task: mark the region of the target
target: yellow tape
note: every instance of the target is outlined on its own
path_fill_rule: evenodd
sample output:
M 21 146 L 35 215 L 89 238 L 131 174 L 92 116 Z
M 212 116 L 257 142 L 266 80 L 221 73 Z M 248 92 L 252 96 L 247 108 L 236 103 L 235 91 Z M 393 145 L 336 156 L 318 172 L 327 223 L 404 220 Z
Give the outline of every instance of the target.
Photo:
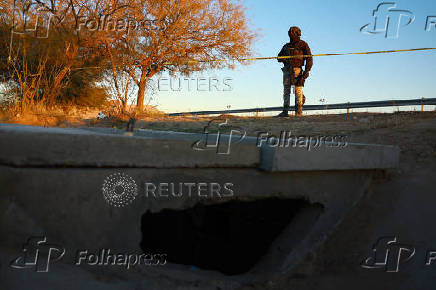
M 332 56 L 355 55 L 374 54 L 389 53 L 402 52 L 415 51 L 432 50 L 436 50 L 436 48 L 416 48 L 414 49 L 391 50 L 376 51 L 362 52 L 336 53 L 321 54 L 305 55 L 284 56 L 278 57 L 257 57 L 249 58 L 231 59 L 227 60 L 223 59 L 205 60 L 191 60 L 185 63 L 187 64 L 202 63 L 209 62 L 213 62 L 236 61 L 245 61 L 260 60 L 281 59 L 298 58 L 309 57 L 328 56 Z M 177 65 L 170 63 L 164 63 L 164 65 Z
M 249 58 L 231 59 L 227 60 L 223 59 L 205 60 L 191 60 L 186 62 L 185 64 L 191 64 L 200 63 L 213 62 L 236 61 L 241 61 L 264 60 L 279 59 L 298 58 L 309 57 L 328 56 L 332 56 L 355 55 L 374 54 L 389 53 L 402 52 L 417 51 L 432 50 L 436 50 L 436 48 L 417 48 L 413 49 L 391 50 L 376 51 L 362 52 L 337 53 L 336 53 L 305 55 L 284 56 L 278 57 L 257 57 Z M 80 67 L 78 68 L 73 68 L 72 70 L 88 69 L 97 68 L 102 68 L 100 67 Z M 167 62 L 169 63 L 164 63 L 164 65 L 178 65 L 174 64 Z

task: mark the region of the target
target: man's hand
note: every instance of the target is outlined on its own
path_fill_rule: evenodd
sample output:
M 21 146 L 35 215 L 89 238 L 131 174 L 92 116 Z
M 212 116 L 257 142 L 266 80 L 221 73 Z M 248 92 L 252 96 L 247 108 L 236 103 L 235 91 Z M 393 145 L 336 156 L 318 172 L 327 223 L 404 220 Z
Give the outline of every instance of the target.
M 308 71 L 304 71 L 300 76 L 297 81 L 297 86 L 303 86 L 305 81 L 309 76 L 309 72 Z
M 296 86 L 303 86 L 304 84 L 305 79 L 303 77 L 299 77 L 297 80 Z

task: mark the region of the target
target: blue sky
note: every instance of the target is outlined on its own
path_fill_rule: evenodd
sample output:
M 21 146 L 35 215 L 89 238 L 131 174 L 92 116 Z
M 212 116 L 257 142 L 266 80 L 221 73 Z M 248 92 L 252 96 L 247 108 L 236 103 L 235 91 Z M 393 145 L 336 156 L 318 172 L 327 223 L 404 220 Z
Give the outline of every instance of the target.
M 394 1 L 397 9 L 409 10 L 414 14 L 415 20 L 405 27 L 407 17 L 401 20 L 398 38 L 385 38 L 383 34 L 366 34 L 359 32 L 362 26 L 373 21 L 372 11 L 382 2 L 354 0 L 342 1 L 275 1 L 245 0 L 250 26 L 261 34 L 254 47 L 257 56 L 275 56 L 288 39 L 287 32 L 290 26 L 299 26 L 302 31 L 302 38 L 310 45 L 313 54 L 351 52 L 429 47 L 436 47 L 436 26 L 429 31 L 425 30 L 427 16 L 436 16 L 436 4 L 435 0 Z M 362 55 L 319 57 L 314 58 L 314 65 L 305 86 L 306 104 L 320 104 L 319 100 L 324 97 L 328 103 L 435 97 L 434 82 L 436 74 L 436 51 L 371 55 Z M 282 106 L 282 73 L 280 69 L 282 65 L 275 60 L 261 60 L 246 66 L 239 66 L 234 70 L 203 72 L 202 76 L 207 78 L 216 77 L 221 84 L 224 78 L 232 78 L 230 91 L 188 91 L 187 86 L 182 86 L 182 91 L 159 91 L 152 102 L 165 112 L 175 112 L 201 110 L 221 110 L 230 105 L 232 109 L 242 108 Z

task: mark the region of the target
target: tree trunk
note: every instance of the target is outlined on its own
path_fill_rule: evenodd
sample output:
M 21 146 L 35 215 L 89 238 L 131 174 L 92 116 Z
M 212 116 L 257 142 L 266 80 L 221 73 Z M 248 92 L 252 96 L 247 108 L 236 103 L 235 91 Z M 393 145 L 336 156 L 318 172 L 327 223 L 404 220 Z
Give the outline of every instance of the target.
M 144 98 L 146 85 L 147 81 L 147 72 L 146 70 L 142 70 L 141 76 L 140 79 L 138 86 L 137 103 L 137 109 L 140 111 L 144 110 L 143 109 Z
M 60 89 L 61 83 L 62 81 L 70 70 L 70 65 L 67 65 L 55 78 L 55 80 L 52 88 L 48 96 L 49 104 L 50 106 L 54 105 L 55 101 L 55 98 Z
M 68 61 L 60 72 L 55 78 L 54 82 L 48 96 L 49 104 L 51 106 L 54 104 L 56 95 L 57 95 L 62 85 L 62 82 L 66 76 L 70 73 L 74 60 L 78 53 L 78 46 L 73 46 L 73 48 L 71 48 L 71 43 L 68 43 L 65 50 L 65 57 L 66 57 Z
M 127 111 L 128 95 L 129 84 L 129 80 L 127 80 L 125 88 L 123 103 L 123 112 L 126 112 Z
M 140 80 L 139 78 L 138 91 L 138 97 L 136 102 L 136 106 L 139 111 L 142 111 L 144 108 L 144 102 L 145 88 L 147 85 L 148 80 L 156 73 L 154 72 L 150 72 L 150 70 L 148 69 L 142 69 L 141 76 Z

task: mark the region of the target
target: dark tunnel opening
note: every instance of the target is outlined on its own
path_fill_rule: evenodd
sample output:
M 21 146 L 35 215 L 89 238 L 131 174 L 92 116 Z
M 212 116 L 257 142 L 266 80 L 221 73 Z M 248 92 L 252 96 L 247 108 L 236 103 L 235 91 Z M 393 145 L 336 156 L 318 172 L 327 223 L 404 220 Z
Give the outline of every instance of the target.
M 269 198 L 255 201 L 230 201 L 225 203 L 210 205 L 204 205 L 198 204 L 193 208 L 182 210 L 172 210 L 166 209 L 156 213 L 147 212 L 142 217 L 141 224 L 142 236 L 141 247 L 144 252 L 159 252 L 167 254 L 167 261 L 176 264 L 190 265 L 207 270 L 215 270 L 227 275 L 238 275 L 248 272 L 267 252 L 271 244 L 302 208 L 310 207 L 309 201 L 287 199 Z

